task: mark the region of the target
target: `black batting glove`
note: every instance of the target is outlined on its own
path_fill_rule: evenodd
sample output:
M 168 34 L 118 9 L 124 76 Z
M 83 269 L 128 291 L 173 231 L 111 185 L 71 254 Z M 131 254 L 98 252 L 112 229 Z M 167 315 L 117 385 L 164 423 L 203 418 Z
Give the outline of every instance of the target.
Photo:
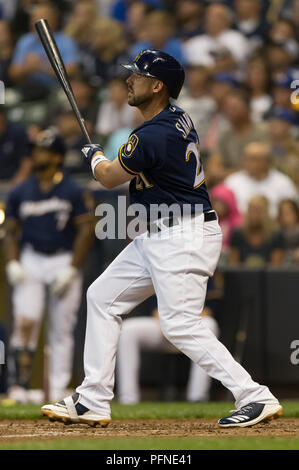
M 99 151 L 103 152 L 103 147 L 99 144 L 86 144 L 81 150 L 88 164 L 91 165 L 91 161 L 94 154 Z

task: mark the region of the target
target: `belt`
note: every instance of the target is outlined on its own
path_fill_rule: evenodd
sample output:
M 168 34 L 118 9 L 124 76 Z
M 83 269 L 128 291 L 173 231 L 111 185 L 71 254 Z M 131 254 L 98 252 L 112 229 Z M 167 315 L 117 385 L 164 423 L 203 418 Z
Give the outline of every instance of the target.
M 59 254 L 68 253 L 68 251 L 62 248 L 56 249 L 48 249 L 50 250 L 44 249 L 38 249 L 30 245 L 31 247 L 34 251 L 35 252 L 40 254 L 49 256 Z
M 166 228 L 170 228 L 174 226 L 179 225 L 181 219 L 174 216 L 170 216 L 169 218 L 164 218 L 161 222 L 165 227 Z M 147 223 L 147 231 L 151 233 L 155 233 L 160 232 L 163 230 L 158 224 L 157 222 L 150 222 L 152 223 Z M 210 211 L 208 212 L 204 212 L 204 222 L 207 222 L 217 220 L 217 216 L 215 211 Z M 192 219 L 193 218 L 198 214 L 191 214 Z

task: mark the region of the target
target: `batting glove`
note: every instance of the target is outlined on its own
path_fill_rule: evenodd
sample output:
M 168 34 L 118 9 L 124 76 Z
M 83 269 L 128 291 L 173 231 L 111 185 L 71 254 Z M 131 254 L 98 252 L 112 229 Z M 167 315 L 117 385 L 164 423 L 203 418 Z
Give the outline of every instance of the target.
M 94 154 L 99 151 L 103 152 L 103 147 L 99 144 L 86 144 L 81 150 L 85 157 L 88 164 L 91 165 L 91 161 Z
M 10 260 L 6 265 L 6 273 L 7 279 L 10 285 L 15 286 L 22 282 L 25 278 L 26 274 L 22 266 L 18 260 Z
M 71 282 L 74 280 L 78 273 L 78 269 L 71 265 L 65 267 L 57 274 L 56 278 L 51 285 L 50 290 L 52 294 L 59 296 L 63 296 L 66 292 L 70 286 Z

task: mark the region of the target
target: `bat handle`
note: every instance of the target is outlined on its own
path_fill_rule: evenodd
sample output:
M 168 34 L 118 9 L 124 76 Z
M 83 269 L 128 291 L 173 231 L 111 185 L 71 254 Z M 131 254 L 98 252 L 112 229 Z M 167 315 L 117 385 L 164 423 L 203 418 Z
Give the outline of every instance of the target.
M 79 123 L 82 131 L 86 139 L 88 144 L 92 144 L 92 142 L 89 135 L 85 125 L 85 122 L 83 118 L 80 118 L 80 119 Z

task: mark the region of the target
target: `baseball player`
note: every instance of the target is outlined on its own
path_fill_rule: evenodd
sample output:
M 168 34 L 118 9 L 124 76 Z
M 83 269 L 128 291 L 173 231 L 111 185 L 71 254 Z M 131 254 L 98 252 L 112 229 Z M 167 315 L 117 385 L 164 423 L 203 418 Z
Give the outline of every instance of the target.
M 73 331 L 82 293 L 82 279 L 80 267 L 93 239 L 93 216 L 86 204 L 83 192 L 71 178 L 63 174 L 61 167 L 65 150 L 63 140 L 53 129 L 47 129 L 38 134 L 32 148 L 33 175 L 12 190 L 8 196 L 6 211 L 6 228 L 5 247 L 7 259 L 6 270 L 7 278 L 12 287 L 13 329 L 10 341 L 9 368 L 9 397 L 20 402 L 27 402 L 35 349 L 37 344 L 42 316 L 46 303 L 48 312 L 48 343 L 50 352 L 49 363 L 49 394 L 51 400 L 62 399 L 71 377 L 73 349 Z
M 158 50 L 143 50 L 132 63 L 125 66 L 131 73 L 127 80 L 129 105 L 138 107 L 144 118 L 144 123 L 133 131 L 127 143 L 120 148 L 118 158 L 111 162 L 106 160 L 101 145 L 85 145 L 83 152 L 96 179 L 108 189 L 130 180 L 131 203 L 138 204 L 139 212 L 147 211 L 147 230 L 135 238 L 116 258 L 105 271 L 89 288 L 87 294 L 87 325 L 84 358 L 85 368 L 85 378 L 74 394 L 57 403 L 43 406 L 42 413 L 52 419 L 62 421 L 106 425 L 110 422 L 110 403 L 113 397 L 115 359 L 122 321 L 121 317 L 155 292 L 157 297 L 160 326 L 163 334 L 172 344 L 205 370 L 210 376 L 221 381 L 234 395 L 237 409 L 231 415 L 219 420 L 219 426 L 250 426 L 278 415 L 283 411 L 280 404 L 267 387 L 254 382 L 251 377 L 203 323 L 200 314 L 204 305 L 208 278 L 213 275 L 221 251 L 222 237 L 216 214 L 211 207 L 200 157 L 198 137 L 189 116 L 181 109 L 169 103 L 170 97 L 177 99 L 184 81 L 184 69 L 172 56 Z M 173 204 L 182 208 L 182 216 L 166 214 Z M 160 215 L 155 219 L 157 204 L 161 206 Z M 190 211 L 189 215 L 184 209 L 186 205 Z

